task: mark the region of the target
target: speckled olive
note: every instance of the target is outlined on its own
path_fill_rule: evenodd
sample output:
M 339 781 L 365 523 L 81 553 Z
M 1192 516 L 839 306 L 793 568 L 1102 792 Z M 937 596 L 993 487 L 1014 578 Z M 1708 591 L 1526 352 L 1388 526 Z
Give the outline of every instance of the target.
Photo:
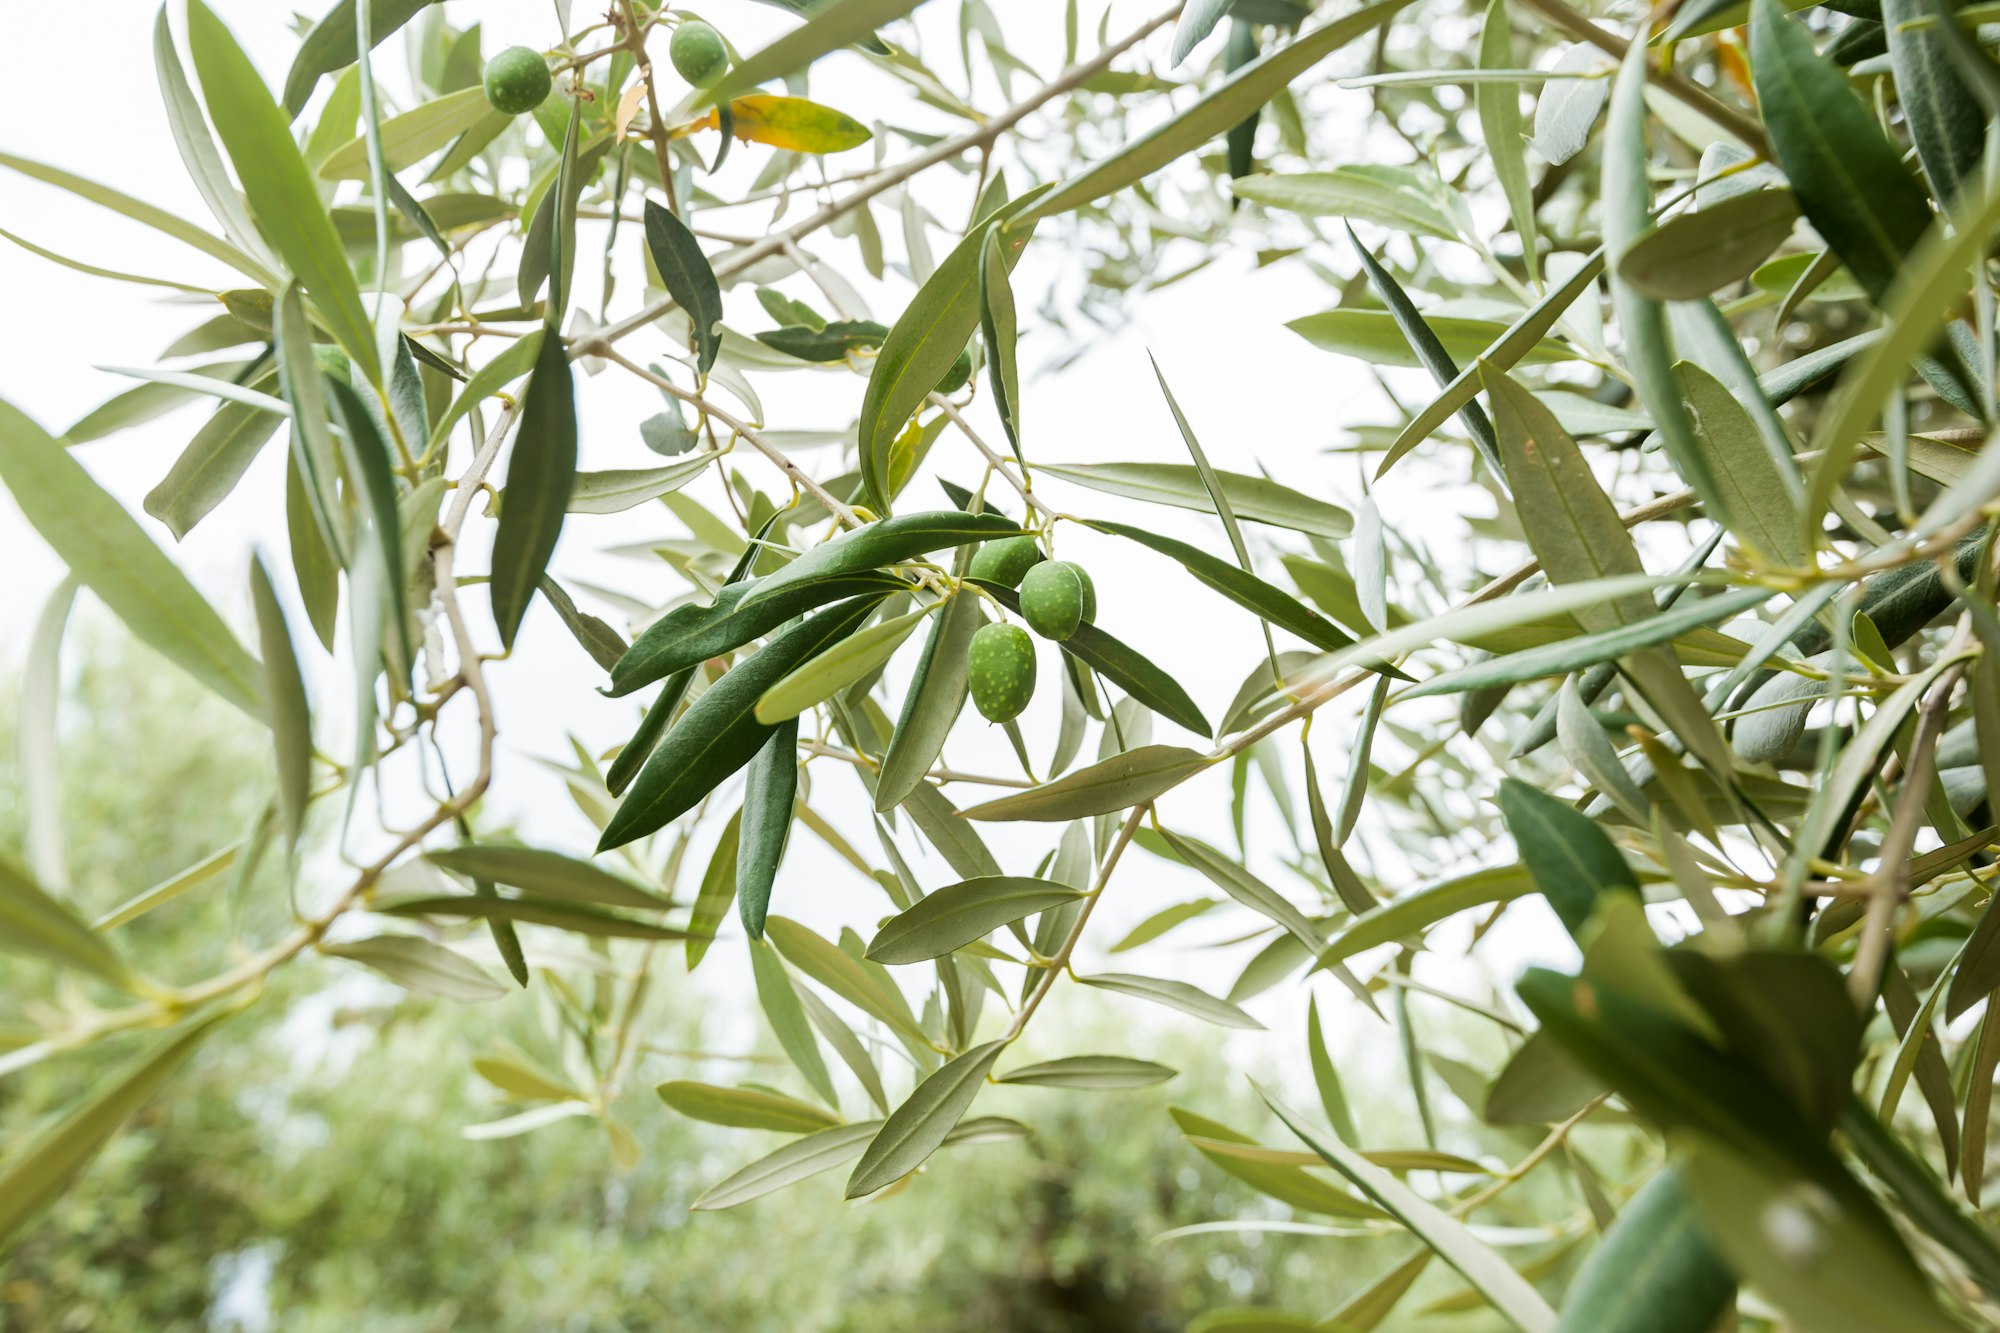
M 507 115 L 519 115 L 533 110 L 542 104 L 552 89 L 553 81 L 544 57 L 530 48 L 517 46 L 501 51 L 486 64 L 483 79 L 485 95 L 493 108 Z
M 989 623 L 973 634 L 968 653 L 968 683 L 971 696 L 980 713 L 991 722 L 1007 722 L 1021 713 L 1032 697 L 1036 681 L 1036 659 L 1033 641 L 1023 629 L 1009 624 Z
M 1012 588 L 1018 588 L 1028 571 L 1044 559 L 1036 538 L 1029 534 L 984 542 L 975 553 L 968 567 L 968 576 Z
M 1037 565 L 1028 571 L 1020 586 L 1021 613 L 1031 629 L 1046 638 L 1063 641 L 1073 635 L 1080 624 L 1091 619 L 1095 611 L 1094 589 L 1086 573 L 1070 561 L 1053 561 Z
M 676 71 L 691 84 L 698 86 L 704 85 L 725 69 L 728 63 L 727 49 L 720 35 L 714 27 L 702 20 L 686 20 L 675 28 L 669 43 L 669 57 Z

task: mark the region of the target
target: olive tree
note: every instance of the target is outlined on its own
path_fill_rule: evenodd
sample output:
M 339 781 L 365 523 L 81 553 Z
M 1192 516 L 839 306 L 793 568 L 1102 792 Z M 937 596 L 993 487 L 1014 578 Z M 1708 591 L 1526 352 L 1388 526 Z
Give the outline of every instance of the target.
M 49 684 L 71 598 L 85 588 L 148 645 L 270 731 L 266 813 L 244 839 L 101 915 L 63 894 L 60 810 L 41 800 L 23 860 L 0 862 L 1 946 L 51 963 L 5 973 L 19 1012 L 0 1071 L 129 1040 L 134 1058 L 0 1157 L 0 1237 L 16 1234 L 277 970 L 315 950 L 467 1002 L 538 988 L 562 1018 L 546 1052 L 483 1056 L 477 1071 L 518 1106 L 488 1136 L 594 1117 L 626 1159 L 641 1138 L 608 1109 L 646 1049 L 645 1002 L 671 957 L 745 972 L 792 1070 L 783 1086 L 659 1083 L 672 1113 L 788 1138 L 707 1186 L 697 1209 L 730 1208 L 837 1169 L 850 1199 L 905 1188 L 940 1148 L 1033 1132 L 976 1108 L 991 1084 L 1120 1092 L 1173 1077 L 1131 1050 L 1023 1061 L 1020 1042 L 1053 991 L 1076 986 L 1240 1029 L 1289 1002 L 1319 1106 L 1303 1110 L 1274 1070 L 1257 1135 L 1177 1107 L 1189 1148 L 1339 1238 L 1408 1234 L 1408 1255 L 1332 1314 L 1211 1310 L 1203 1329 L 1377 1327 L 1434 1260 L 1456 1271 L 1467 1307 L 1527 1330 L 1961 1329 L 2000 1319 L 2000 1249 L 1981 1214 L 2000 1020 L 1991 781 L 2000 765 L 1993 272 L 2000 77 L 1978 9 L 1896 0 L 1817 7 L 1715 0 L 1589 15 L 1563 0 L 1188 1 L 1126 26 L 1067 6 L 1064 68 L 1045 78 L 1009 49 L 1002 8 L 964 0 L 956 65 L 922 48 L 907 0 L 781 0 L 799 22 L 745 54 L 706 16 L 622 0 L 593 20 L 555 5 L 545 49 L 495 53 L 425 0 L 342 1 L 308 27 L 275 93 L 204 0 L 155 29 L 163 112 L 212 219 L 186 220 L 56 166 L 0 154 L 0 165 L 151 225 L 242 275 L 135 387 L 55 435 L 0 402 L 0 483 L 71 572 L 33 634 L 26 761 L 55 763 Z M 1265 476 L 1256 447 L 1189 420 L 1155 366 L 1185 460 L 1040 464 L 1031 330 L 1080 348 L 1154 289 L 1235 251 L 1329 288 L 1328 308 L 1290 326 L 1388 406 L 1344 446 L 1368 480 L 1306 492 Z M 503 718 L 492 685 L 521 636 L 568 633 L 583 650 L 573 686 L 645 702 L 629 741 L 564 771 L 597 846 L 536 847 L 480 830 Z M 131 960 L 151 908 L 264 862 L 297 878 L 291 924 L 206 976 L 155 976 Z M 1110 587 L 1072 558 L 1080 533 L 1131 545 L 1179 584 L 1180 636 L 1254 617 L 1253 671 L 1230 699 L 1193 697 L 1164 634 L 1142 653 Z M 228 502 L 257 452 L 283 435 L 288 551 L 247 560 L 248 644 L 161 548 Z M 1364 1140 L 1305 979 L 1325 972 L 1401 1057 L 1418 1114 L 1402 1143 Z M 646 552 L 677 594 L 634 606 L 563 585 L 560 552 L 602 516 L 660 502 L 691 534 Z M 220 400 L 135 516 L 92 480 L 79 446 L 187 400 Z M 880 885 L 881 908 L 829 936 L 787 915 L 787 842 L 811 835 Z M 580 371 L 635 376 L 662 395 L 617 471 L 578 470 Z M 1576 966 L 1525 968 L 1488 994 L 1451 966 L 1534 900 L 1574 939 Z M 1191 783 L 1218 773 L 1275 803 L 1293 844 L 1222 849 L 1189 833 Z M 1259 949 L 1227 995 L 1121 966 L 1200 922 Z M 1091 929 L 1098 906 L 1142 857 L 1176 863 L 1214 886 L 1112 940 Z M 897 128 L 899 102 L 837 108 L 813 99 L 815 61 L 858 61 L 965 128 L 944 136 Z M 810 362 L 854 387 L 813 429 L 769 426 L 759 377 Z M 1502 1058 L 1481 1068 L 1425 1048 L 1413 996 L 1491 1027 Z M 841 269 L 909 280 L 893 323 L 863 319 Z M 1019 772 L 965 771 L 947 755 L 997 724 Z M 1013 280 L 1026 251 L 1067 250 L 1069 278 L 1038 293 Z M 413 57 L 408 96 L 393 100 L 373 72 L 399 28 Z M 346 727 L 333 728 L 304 683 L 336 672 L 351 688 Z M 1510 1160 L 1451 1151 L 1472 1116 L 1516 1147 Z M 1425 509 L 1421 531 L 1385 521 L 1406 486 Z M 1271 381 L 1249 390 L 1325 400 L 1326 384 Z M 579 301 L 579 260 L 602 264 L 596 310 Z

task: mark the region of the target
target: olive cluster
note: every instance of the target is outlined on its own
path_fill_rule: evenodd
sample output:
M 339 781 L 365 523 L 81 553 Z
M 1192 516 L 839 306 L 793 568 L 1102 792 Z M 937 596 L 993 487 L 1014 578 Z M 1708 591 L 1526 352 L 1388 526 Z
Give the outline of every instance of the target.
M 1090 575 L 1075 563 L 1046 559 L 1035 537 L 1026 535 L 984 543 L 975 554 L 967 571 L 972 578 L 1018 590 L 1021 617 L 1036 634 L 1058 641 L 1070 638 L 1081 626 L 1095 619 L 1096 595 Z M 995 622 L 983 626 L 974 634 L 969 648 L 968 686 L 976 708 L 991 722 L 1005 722 L 1019 715 L 1032 698 L 1037 678 L 1034 642 L 1026 631 L 1013 624 Z

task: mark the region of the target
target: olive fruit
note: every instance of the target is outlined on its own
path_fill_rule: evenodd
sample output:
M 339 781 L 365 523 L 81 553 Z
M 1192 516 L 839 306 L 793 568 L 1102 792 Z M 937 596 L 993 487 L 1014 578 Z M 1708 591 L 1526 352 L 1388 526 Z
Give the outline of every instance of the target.
M 967 569 L 970 577 L 1012 588 L 1018 588 L 1028 571 L 1044 559 L 1036 539 L 1029 534 L 984 542 L 975 553 Z
M 728 66 L 728 53 L 720 34 L 712 25 L 697 19 L 691 19 L 681 23 L 674 29 L 669 45 L 670 60 L 676 71 L 689 83 L 699 87 L 710 81 Z
M 1080 567 L 1068 561 L 1053 561 L 1037 565 L 1028 571 L 1020 586 L 1020 604 L 1023 617 L 1036 633 L 1053 640 L 1065 640 L 1072 636 L 1080 624 L 1093 619 L 1095 610 L 1095 593 L 1088 576 Z
M 1036 674 L 1036 659 L 1033 641 L 1025 631 L 1011 624 L 991 623 L 982 626 L 971 638 L 968 653 L 968 688 L 979 713 L 992 722 L 1007 722 L 1022 713 L 1034 693 Z
M 493 108 L 507 115 L 517 115 L 532 111 L 543 103 L 552 89 L 553 81 L 544 57 L 530 48 L 517 46 L 502 51 L 486 63 L 483 79 L 485 95 Z

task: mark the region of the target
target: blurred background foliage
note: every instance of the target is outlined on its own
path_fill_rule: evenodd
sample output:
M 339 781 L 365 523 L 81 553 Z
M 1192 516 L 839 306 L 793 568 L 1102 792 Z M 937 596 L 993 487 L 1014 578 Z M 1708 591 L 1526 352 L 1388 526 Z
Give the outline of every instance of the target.
M 1032 1118 L 1032 1140 L 955 1148 L 891 1199 L 845 1205 L 837 1172 L 730 1212 L 689 1214 L 702 1189 L 784 1137 L 707 1127 L 663 1110 L 642 1077 L 622 1108 L 644 1154 L 635 1169 L 617 1170 L 600 1125 L 585 1118 L 516 1138 L 465 1144 L 456 1127 L 499 1115 L 497 1093 L 472 1073 L 472 1058 L 504 1041 L 532 1051 L 545 1044 L 531 1005 L 471 1006 L 409 994 L 336 960 L 309 957 L 275 974 L 266 1000 L 231 1020 L 230 1040 L 209 1043 L 10 1254 L 0 1285 L 0 1325 L 10 1330 L 357 1329 L 394 1333 L 455 1328 L 820 1330 L 1013 1329 L 1071 1333 L 1182 1329 L 1188 1310 L 1257 1304 L 1332 1308 L 1409 1252 L 1407 1238 L 1356 1241 L 1276 1232 L 1159 1238 L 1174 1227 L 1294 1214 L 1219 1171 L 1187 1146 L 1165 1108 L 1183 1102 L 1238 1126 L 1263 1126 L 1268 1114 L 1224 1052 L 1201 1032 L 1162 1033 L 1155 1056 L 1182 1071 L 1168 1086 L 1115 1094 L 996 1088 L 981 1110 Z M 64 708 L 64 802 L 78 905 L 96 914 L 241 835 L 261 807 L 261 789 L 239 775 L 263 760 L 259 733 L 224 704 L 89 613 L 79 617 Z M 179 974 L 223 966 L 230 914 L 245 911 L 251 936 L 283 919 L 283 885 L 219 879 L 152 914 L 133 942 L 140 965 Z M 0 1139 L 15 1141 L 149 1038 L 142 1036 L 98 1043 L 0 1082 Z M 682 979 L 653 993 L 655 1042 L 702 1050 L 705 1014 Z M 1355 1080 L 1356 1113 L 1380 1143 L 1409 1140 L 1405 1089 Z M 1459 1282 L 1439 1267 L 1385 1329 L 1432 1327 Z M 19 769 L 0 765 L 0 846 L 18 855 L 23 833 Z M 1114 1047 L 1114 1016 L 1085 1001 L 1064 1045 Z M 1519 1152 L 1444 1097 L 1456 1147 Z M 0 754 L 14 747 L 19 681 L 0 685 Z M 722 1073 L 753 1079 L 783 1058 L 765 1043 Z M 0 990 L 22 994 L 35 963 L 0 955 Z M 1532 1179 L 1517 1192 L 1524 1217 L 1568 1186 Z M 1502 1326 L 1477 1310 L 1450 1320 L 1466 1333 Z M 1456 1027 L 1432 1035 L 1441 1050 L 1483 1035 Z M 688 1067 L 679 1048 L 658 1069 Z

